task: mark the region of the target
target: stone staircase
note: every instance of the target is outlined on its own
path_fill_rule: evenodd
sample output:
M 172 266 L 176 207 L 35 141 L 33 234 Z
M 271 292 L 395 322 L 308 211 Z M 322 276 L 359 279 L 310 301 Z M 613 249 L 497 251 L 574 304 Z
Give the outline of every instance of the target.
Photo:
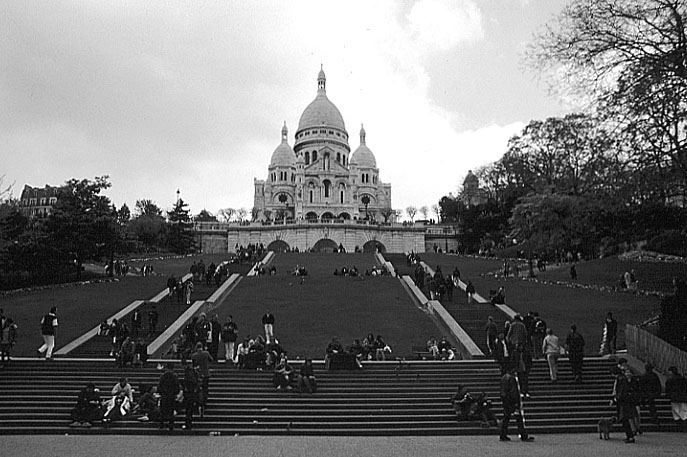
M 354 435 L 358 436 L 425 435 L 455 435 L 498 434 L 497 428 L 483 428 L 476 422 L 458 422 L 449 400 L 459 384 L 464 384 L 473 392 L 484 391 L 493 402 L 493 412 L 501 418 L 498 370 L 493 362 L 483 360 L 447 362 L 368 362 L 361 371 L 325 371 L 321 361 L 315 363 L 319 391 L 309 396 L 292 391 L 277 391 L 272 386 L 272 373 L 267 371 L 244 371 L 222 364 L 212 366 L 209 403 L 204 418 L 196 418 L 192 433 L 177 429 L 174 433 L 273 435 Z M 90 429 L 69 428 L 69 414 L 79 391 L 88 382 L 94 382 L 104 396 L 121 376 L 127 376 L 136 390 L 141 383 L 156 384 L 161 373 L 155 360 L 142 369 L 116 369 L 109 360 L 58 359 L 49 362 L 38 360 L 16 360 L 0 372 L 0 434 L 54 434 L 66 432 L 84 434 L 141 434 L 170 433 L 158 430 L 156 423 L 137 422 L 133 416 L 106 428 L 99 424 Z M 593 433 L 600 417 L 614 415 L 614 409 L 608 401 L 613 386 L 609 371 L 612 361 L 593 357 L 585 361 L 585 382 L 579 385 L 572 382 L 567 360 L 561 360 L 561 380 L 556 384 L 548 383 L 548 368 L 544 361 L 535 361 L 530 381 L 532 396 L 525 404 L 527 426 L 531 433 Z M 657 403 L 664 424 L 663 430 L 672 430 L 669 402 L 663 399 Z M 643 413 L 646 431 L 658 430 Z M 297 371 L 300 362 L 294 361 L 293 366 Z M 180 425 L 184 417 L 177 415 Z

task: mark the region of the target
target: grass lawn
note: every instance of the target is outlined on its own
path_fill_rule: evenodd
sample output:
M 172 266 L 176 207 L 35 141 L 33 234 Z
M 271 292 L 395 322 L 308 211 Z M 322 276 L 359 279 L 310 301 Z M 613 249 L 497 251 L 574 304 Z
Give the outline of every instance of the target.
M 504 285 L 506 291 L 506 303 L 515 310 L 523 314 L 536 310 L 559 337 L 565 337 L 569 331 L 569 326 L 574 323 L 586 339 L 586 354 L 593 355 L 598 353 L 604 320 L 607 312 L 612 312 L 619 323 L 618 346 L 624 348 L 624 325 L 639 323 L 656 314 L 660 308 L 659 298 L 620 292 L 596 290 L 592 288 L 572 288 L 564 285 L 546 284 L 522 280 L 495 278 L 491 273 L 499 272 L 503 261 L 496 259 L 483 259 L 433 253 L 426 253 L 421 255 L 423 261 L 433 269 L 440 265 L 444 274 L 449 274 L 457 266 L 461 272 L 462 281 L 472 280 L 479 294 L 488 299 L 490 290 L 495 290 Z M 578 273 L 578 283 L 603 286 L 616 285 L 618 279 L 623 272 L 633 268 L 650 290 L 665 290 L 672 276 L 685 272 L 684 265 L 661 263 L 647 263 L 621 261 L 615 257 L 601 260 L 579 263 L 577 267 Z M 552 268 L 545 273 L 536 273 L 543 279 L 568 281 L 570 271 L 566 267 Z M 392 260 L 397 265 L 395 255 Z M 456 319 L 460 322 L 459 312 Z M 405 266 L 404 256 L 401 260 Z
M 430 335 L 438 336 L 439 331 L 430 318 L 414 305 L 397 279 L 389 277 L 342 277 L 333 275 L 334 268 L 340 270 L 342 266 L 356 266 L 362 272 L 376 264 L 372 254 L 343 254 L 285 253 L 277 254 L 272 264 L 277 268 L 277 275 L 272 276 L 244 278 L 217 312 L 223 321 L 230 313 L 239 326 L 239 339 L 249 334 L 253 337 L 263 333 L 261 318 L 268 307 L 275 316 L 275 334 L 292 358 L 302 357 L 324 358 L 326 344 L 336 335 L 345 347 L 355 338 L 363 339 L 368 333 L 381 334 L 394 351 L 393 356 L 412 356 L 411 345 L 424 343 Z M 309 273 L 301 284 L 301 278 L 286 273 L 297 264 L 306 267 Z

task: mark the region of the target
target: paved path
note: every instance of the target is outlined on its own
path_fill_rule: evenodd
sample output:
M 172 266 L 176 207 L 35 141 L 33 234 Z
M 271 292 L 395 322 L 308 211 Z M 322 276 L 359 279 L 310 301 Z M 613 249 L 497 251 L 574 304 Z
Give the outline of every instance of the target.
M 131 455 L 156 457 L 200 455 L 204 457 L 248 456 L 331 457 L 362 457 L 369 456 L 382 457 L 415 456 L 419 457 L 466 456 L 519 456 L 548 457 L 555 455 L 570 457 L 588 457 L 593 455 L 606 457 L 661 456 L 684 455 L 687 435 L 683 433 L 660 433 L 646 434 L 637 438 L 637 444 L 623 444 L 621 434 L 614 433 L 610 441 L 601 441 L 596 434 L 538 435 L 533 443 L 510 442 L 501 444 L 495 436 L 425 437 L 324 437 L 188 436 L 161 437 L 100 435 L 96 436 L 41 435 L 37 436 L 2 436 L 2 447 L 13 457 L 69 456 L 74 457 L 118 457 Z

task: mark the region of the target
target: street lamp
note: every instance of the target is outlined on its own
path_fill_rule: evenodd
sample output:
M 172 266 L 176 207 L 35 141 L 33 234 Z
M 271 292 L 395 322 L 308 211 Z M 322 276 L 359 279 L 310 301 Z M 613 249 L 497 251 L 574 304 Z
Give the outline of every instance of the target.
M 363 195 L 361 199 L 361 201 L 365 206 L 366 220 L 369 220 L 368 210 L 368 206 L 370 202 L 370 197 L 367 195 Z

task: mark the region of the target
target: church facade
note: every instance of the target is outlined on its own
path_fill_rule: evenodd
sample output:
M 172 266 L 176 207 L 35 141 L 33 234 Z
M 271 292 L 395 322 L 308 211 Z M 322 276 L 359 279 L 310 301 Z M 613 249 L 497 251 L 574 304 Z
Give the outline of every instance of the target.
M 328 98 L 326 92 L 326 76 L 321 68 L 317 78 L 317 96 L 302 112 L 294 137 L 293 148 L 289 143 L 286 122 L 281 131 L 281 142 L 273 152 L 265 180 L 255 179 L 254 216 L 257 221 L 300 220 L 313 221 L 347 220 L 365 220 L 388 221 L 391 216 L 391 185 L 381 181 L 375 157 L 366 143 L 366 132 L 361 125 L 359 145 L 351 154 L 349 138 L 342 115 L 338 109 Z

